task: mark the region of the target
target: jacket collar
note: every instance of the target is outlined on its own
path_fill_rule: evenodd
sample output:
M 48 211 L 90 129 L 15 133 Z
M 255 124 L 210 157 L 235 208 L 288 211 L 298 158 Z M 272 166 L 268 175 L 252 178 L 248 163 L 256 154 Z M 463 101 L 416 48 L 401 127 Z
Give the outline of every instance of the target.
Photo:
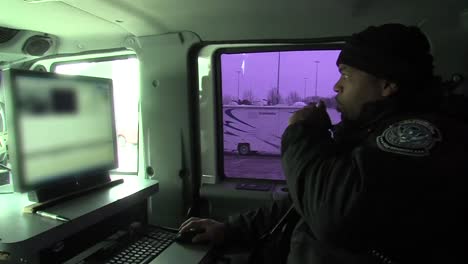
M 357 120 L 347 121 L 343 121 L 334 126 L 332 130 L 334 137 L 337 142 L 347 141 L 351 141 L 360 140 L 372 131 L 376 123 L 385 118 L 399 111 L 399 109 L 396 100 L 390 98 L 365 104 L 361 112 L 360 116 Z

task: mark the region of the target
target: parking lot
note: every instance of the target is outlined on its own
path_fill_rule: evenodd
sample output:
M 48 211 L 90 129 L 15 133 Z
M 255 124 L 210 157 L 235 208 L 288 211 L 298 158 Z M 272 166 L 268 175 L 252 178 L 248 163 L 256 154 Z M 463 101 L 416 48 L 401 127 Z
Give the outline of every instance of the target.
M 256 155 L 249 155 L 243 156 L 235 154 L 230 154 L 224 153 L 224 169 L 226 177 L 237 178 L 257 178 L 277 180 L 284 180 L 282 169 L 280 156 Z

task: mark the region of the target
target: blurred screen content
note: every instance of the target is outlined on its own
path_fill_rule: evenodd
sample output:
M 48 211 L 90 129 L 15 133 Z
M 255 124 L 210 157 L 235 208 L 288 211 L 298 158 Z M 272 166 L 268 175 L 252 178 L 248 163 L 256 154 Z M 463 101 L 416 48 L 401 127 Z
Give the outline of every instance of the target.
M 27 186 L 39 184 L 59 178 L 101 168 L 113 168 L 115 164 L 114 125 L 112 103 L 112 84 L 104 79 L 74 79 L 48 78 L 32 76 L 18 76 L 15 83 L 15 97 L 16 121 L 19 140 L 19 151 L 23 173 L 22 179 Z

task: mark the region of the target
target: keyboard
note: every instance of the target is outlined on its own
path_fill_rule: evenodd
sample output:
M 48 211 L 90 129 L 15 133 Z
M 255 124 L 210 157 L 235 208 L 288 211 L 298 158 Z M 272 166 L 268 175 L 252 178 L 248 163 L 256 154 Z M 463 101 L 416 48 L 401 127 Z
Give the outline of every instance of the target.
M 118 250 L 115 255 L 107 259 L 104 263 L 109 264 L 146 264 L 150 262 L 164 251 L 167 247 L 173 243 L 176 235 L 175 233 L 154 227 L 150 227 L 141 237 Z

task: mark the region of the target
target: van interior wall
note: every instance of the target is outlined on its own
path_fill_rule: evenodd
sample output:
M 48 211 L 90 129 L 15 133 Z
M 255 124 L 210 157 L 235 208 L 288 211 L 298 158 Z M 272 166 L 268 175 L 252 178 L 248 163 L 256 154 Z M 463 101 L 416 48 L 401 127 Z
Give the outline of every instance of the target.
M 140 159 L 139 177 L 152 176 L 146 174 L 148 166 L 154 169 L 154 179 L 159 181 L 159 192 L 152 197 L 150 205 L 150 222 L 154 224 L 175 227 L 179 225 L 183 219 L 190 202 L 191 194 L 191 178 L 194 174 L 192 163 L 192 148 L 195 144 L 192 139 L 193 128 L 190 124 L 191 113 L 189 101 L 190 99 L 188 65 L 188 53 L 191 46 L 200 41 L 195 34 L 187 32 L 160 35 L 137 38 L 133 47 L 136 52 L 140 62 L 141 84 L 141 122 L 140 127 L 143 137 L 140 141 L 143 155 Z
M 182 175 L 193 175 L 191 154 L 190 119 L 188 80 L 187 68 L 193 68 L 187 57 L 189 48 L 200 40 L 195 34 L 186 32 L 161 35 L 156 34 L 183 29 L 195 32 L 205 40 L 266 39 L 298 39 L 333 36 L 349 35 L 370 25 L 395 22 L 420 26 L 431 39 L 437 73 L 447 79 L 455 72 L 463 74 L 468 80 L 468 20 L 466 0 L 413 0 L 380 0 L 341 0 L 319 1 L 304 0 L 288 3 L 281 0 L 274 0 L 267 6 L 260 1 L 213 1 L 209 0 L 185 1 L 183 10 L 175 4 L 146 0 L 137 1 L 127 0 L 112 1 L 108 0 L 99 2 L 90 0 L 76 1 L 63 1 L 29 5 L 28 12 L 19 17 L 14 9 L 26 3 L 15 2 L 2 3 L 3 10 L 9 10 L 1 20 L 2 24 L 15 26 L 58 36 L 60 40 L 55 54 L 73 53 L 112 48 L 128 45 L 137 52 L 141 65 L 141 137 L 140 174 L 145 174 L 147 166 L 153 166 L 156 179 L 160 181 L 160 191 L 153 200 L 153 220 L 162 224 L 173 224 L 179 222 L 185 212 L 186 206 L 183 201 L 183 195 L 190 196 L 191 191 L 183 191 L 189 184 L 178 175 L 183 167 L 190 169 Z M 7 49 L 12 61 L 24 58 L 21 49 L 25 40 L 17 41 L 13 50 Z M 72 29 L 55 16 L 43 16 L 48 7 L 57 15 L 65 17 L 81 26 Z M 464 91 L 468 95 L 468 82 L 465 80 Z M 25 19 L 29 14 L 34 19 Z M 141 37 L 126 38 L 131 35 Z M 124 22 L 116 22 L 116 18 Z

